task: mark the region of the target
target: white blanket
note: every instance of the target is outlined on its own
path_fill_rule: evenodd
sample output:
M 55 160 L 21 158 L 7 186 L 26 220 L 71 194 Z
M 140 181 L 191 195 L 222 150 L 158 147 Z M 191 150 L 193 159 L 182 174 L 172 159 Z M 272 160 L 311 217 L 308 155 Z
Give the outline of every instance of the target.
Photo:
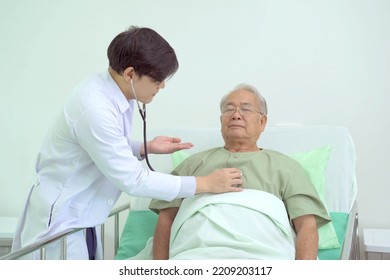
M 266 192 L 247 189 L 237 193 L 211 194 L 203 194 L 184 200 L 176 217 L 171 229 L 170 254 L 170 259 L 265 259 L 269 260 L 278 259 L 295 259 L 294 235 L 288 219 L 284 205 L 281 200 Z M 150 259 L 151 255 L 152 239 L 150 239 L 145 248 L 135 259 Z

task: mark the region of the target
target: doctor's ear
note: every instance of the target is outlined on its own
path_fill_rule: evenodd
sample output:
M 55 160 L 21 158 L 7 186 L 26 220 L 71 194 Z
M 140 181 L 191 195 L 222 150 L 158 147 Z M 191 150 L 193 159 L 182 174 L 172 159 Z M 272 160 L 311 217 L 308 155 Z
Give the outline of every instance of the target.
M 131 80 L 135 77 L 136 73 L 133 67 L 130 67 L 126 68 L 123 72 L 123 76 L 126 81 L 131 82 L 133 81 Z

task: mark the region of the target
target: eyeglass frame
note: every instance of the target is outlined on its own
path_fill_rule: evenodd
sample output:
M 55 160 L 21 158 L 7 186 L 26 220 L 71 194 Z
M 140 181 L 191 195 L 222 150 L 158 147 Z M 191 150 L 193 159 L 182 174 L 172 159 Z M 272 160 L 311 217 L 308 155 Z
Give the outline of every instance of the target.
M 221 115 L 227 116 L 231 116 L 236 112 L 238 111 L 241 116 L 248 116 L 256 112 L 257 114 L 258 112 L 261 116 L 265 115 L 264 113 L 255 109 L 252 105 L 246 104 L 244 104 L 240 106 L 235 106 L 231 104 L 228 104 L 221 108 Z M 230 110 L 226 111 L 227 107 L 230 107 Z M 245 108 L 245 105 L 246 105 L 247 108 Z M 231 111 L 230 113 L 227 111 Z M 233 109 L 234 106 L 234 111 Z

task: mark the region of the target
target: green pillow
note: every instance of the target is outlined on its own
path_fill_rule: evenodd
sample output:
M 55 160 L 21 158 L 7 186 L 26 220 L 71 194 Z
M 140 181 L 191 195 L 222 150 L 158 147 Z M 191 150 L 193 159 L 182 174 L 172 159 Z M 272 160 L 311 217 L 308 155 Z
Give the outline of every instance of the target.
M 340 244 L 343 244 L 345 238 L 346 230 L 348 226 L 349 213 L 339 212 L 330 212 L 330 213 L 335 230 Z M 340 245 L 340 248 L 336 248 L 322 249 L 318 251 L 318 256 L 320 260 L 337 260 L 341 258 L 342 249 Z
M 154 212 L 150 210 L 135 210 L 129 212 L 126 222 L 121 235 L 120 241 L 120 245 L 116 254 L 115 259 L 120 260 L 126 259 L 134 256 L 140 252 L 144 248 L 146 244 L 148 239 L 154 234 L 155 227 L 157 223 L 158 215 Z
M 307 152 L 296 153 L 289 156 L 294 159 L 302 165 L 302 166 L 307 172 L 310 178 L 318 193 L 321 200 L 326 208 L 326 203 L 324 197 L 324 184 L 328 163 L 330 157 L 331 149 L 329 146 L 313 149 Z M 318 228 L 319 236 L 319 249 L 324 249 L 339 248 L 340 246 L 333 224 L 334 223 L 328 223 Z M 329 212 L 327 208 L 328 214 Z
M 189 153 L 182 150 L 181 151 L 177 151 L 173 153 L 172 154 L 172 161 L 173 169 L 174 169 L 190 155 Z

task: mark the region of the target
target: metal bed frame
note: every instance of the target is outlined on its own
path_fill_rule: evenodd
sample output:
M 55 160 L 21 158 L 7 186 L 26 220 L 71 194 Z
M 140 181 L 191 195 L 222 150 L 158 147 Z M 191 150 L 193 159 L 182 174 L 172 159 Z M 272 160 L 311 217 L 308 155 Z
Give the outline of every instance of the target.
M 358 216 L 358 206 L 356 201 L 354 201 L 353 205 L 349 214 L 348 222 L 343 245 L 340 258 L 342 260 L 360 260 L 360 253 L 359 236 L 358 225 L 359 227 L 358 221 L 359 217 Z
M 40 252 L 40 260 L 46 260 L 46 247 L 51 243 L 60 241 L 61 247 L 61 260 L 65 260 L 67 257 L 67 251 L 66 240 L 68 236 L 74 233 L 82 230 L 85 231 L 85 228 L 79 228 L 71 230 L 66 230 L 44 239 L 39 242 L 36 242 L 20 249 L 0 257 L 0 260 L 16 260 L 28 254 L 38 251 Z M 126 205 L 119 206 L 115 208 L 111 211 L 105 224 L 101 224 L 101 231 L 103 252 L 103 256 L 105 256 L 104 247 L 104 240 L 106 235 L 108 231 L 106 225 L 110 218 L 114 219 L 114 225 L 113 229 L 114 233 L 114 253 L 116 254 L 117 250 L 119 246 L 120 234 L 120 215 L 126 211 L 127 213 L 130 208 L 130 204 L 124 204 Z

